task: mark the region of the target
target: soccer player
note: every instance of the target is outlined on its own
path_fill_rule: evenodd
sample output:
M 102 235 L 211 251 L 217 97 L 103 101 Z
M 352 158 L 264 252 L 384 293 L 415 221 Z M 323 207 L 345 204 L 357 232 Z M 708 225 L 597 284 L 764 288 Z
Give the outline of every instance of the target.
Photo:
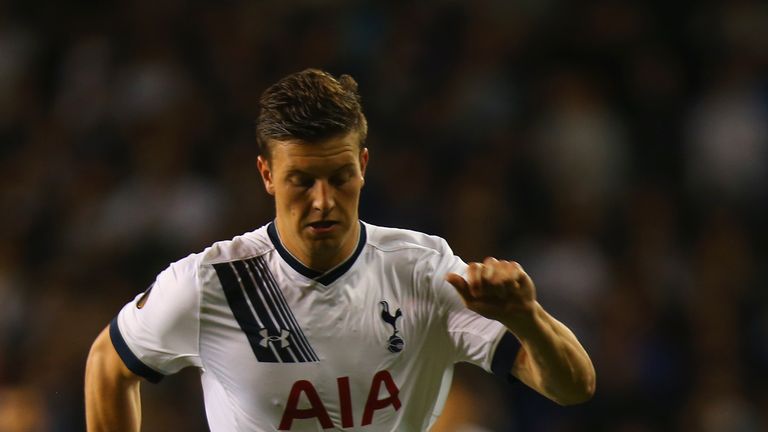
M 587 401 L 594 393 L 595 373 L 588 355 L 569 329 L 549 315 L 536 300 L 535 285 L 518 263 L 493 258 L 467 264 L 454 254 L 443 239 L 413 231 L 375 226 L 358 220 L 358 205 L 370 153 L 364 146 L 367 128 L 355 82 L 350 76 L 335 77 L 313 68 L 285 77 L 263 92 L 257 130 L 260 153 L 257 164 L 267 192 L 274 196 L 276 209 L 274 222 L 179 260 L 160 273 L 151 288 L 126 305 L 94 342 L 87 362 L 85 388 L 88 431 L 133 431 L 140 426 L 139 380 L 155 382 L 186 367 L 200 368 L 208 423 L 213 431 L 311 431 L 334 429 L 377 431 L 418 431 L 428 429 L 440 413 L 456 362 L 469 362 L 503 376 L 510 374 L 560 405 Z

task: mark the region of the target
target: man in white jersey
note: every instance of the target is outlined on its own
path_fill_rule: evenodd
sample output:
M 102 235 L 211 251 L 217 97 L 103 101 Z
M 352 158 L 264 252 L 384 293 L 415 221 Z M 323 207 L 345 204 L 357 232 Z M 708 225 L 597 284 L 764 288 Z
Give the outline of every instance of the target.
M 590 359 L 573 334 L 538 305 L 533 282 L 517 263 L 488 258 L 482 263 L 464 264 L 441 238 L 412 231 L 374 226 L 358 220 L 358 205 L 369 155 L 364 145 L 367 127 L 354 80 L 347 75 L 337 79 L 324 72 L 310 69 L 285 77 L 262 94 L 257 133 L 261 154 L 257 162 L 267 192 L 275 197 L 276 218 L 270 224 L 177 261 L 160 274 L 151 288 L 126 305 L 93 344 L 86 369 L 86 408 L 88 431 L 131 431 L 140 429 L 140 379 L 155 382 L 190 365 L 200 369 L 208 420 L 212 431 L 315 431 L 329 429 L 376 431 L 418 431 L 428 429 L 442 410 L 455 362 L 469 362 L 503 376 L 510 374 L 559 404 L 574 404 L 591 398 L 596 377 Z

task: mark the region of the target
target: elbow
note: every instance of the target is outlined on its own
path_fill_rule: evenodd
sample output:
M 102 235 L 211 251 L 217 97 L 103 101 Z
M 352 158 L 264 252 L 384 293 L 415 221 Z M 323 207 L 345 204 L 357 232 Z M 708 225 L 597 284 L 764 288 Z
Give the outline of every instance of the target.
M 592 399 L 594 395 L 595 389 L 594 384 L 590 387 L 586 387 L 577 391 L 575 391 L 556 400 L 557 403 L 562 406 L 571 406 L 585 403 Z
M 596 388 L 596 380 L 594 370 L 590 373 L 575 382 L 568 392 L 565 392 L 555 399 L 555 402 L 562 406 L 569 406 L 581 404 L 587 402 L 593 398 Z

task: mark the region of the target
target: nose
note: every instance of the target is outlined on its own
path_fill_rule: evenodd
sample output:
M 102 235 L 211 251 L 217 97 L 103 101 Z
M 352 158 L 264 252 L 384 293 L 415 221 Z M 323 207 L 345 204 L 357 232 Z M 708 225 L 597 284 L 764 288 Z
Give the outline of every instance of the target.
M 333 194 L 333 189 L 327 180 L 318 180 L 314 183 L 311 193 L 313 210 L 317 210 L 324 214 L 328 213 L 335 205 Z

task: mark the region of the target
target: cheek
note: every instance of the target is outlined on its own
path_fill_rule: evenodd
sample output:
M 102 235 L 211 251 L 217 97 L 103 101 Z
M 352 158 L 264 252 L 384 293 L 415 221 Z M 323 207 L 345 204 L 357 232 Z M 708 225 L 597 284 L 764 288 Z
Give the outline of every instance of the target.
M 305 211 L 304 209 L 309 206 L 308 200 L 303 199 L 301 195 L 292 196 L 287 202 L 286 205 L 290 210 L 292 214 L 299 214 Z
M 298 212 L 303 205 L 306 200 L 303 198 L 303 194 L 297 193 L 289 188 L 280 188 L 277 194 L 276 192 L 275 198 L 278 206 L 292 213 Z
M 344 203 L 345 207 L 352 208 L 356 208 L 358 203 L 361 192 L 361 187 L 351 187 L 349 188 L 340 190 L 340 198 Z

